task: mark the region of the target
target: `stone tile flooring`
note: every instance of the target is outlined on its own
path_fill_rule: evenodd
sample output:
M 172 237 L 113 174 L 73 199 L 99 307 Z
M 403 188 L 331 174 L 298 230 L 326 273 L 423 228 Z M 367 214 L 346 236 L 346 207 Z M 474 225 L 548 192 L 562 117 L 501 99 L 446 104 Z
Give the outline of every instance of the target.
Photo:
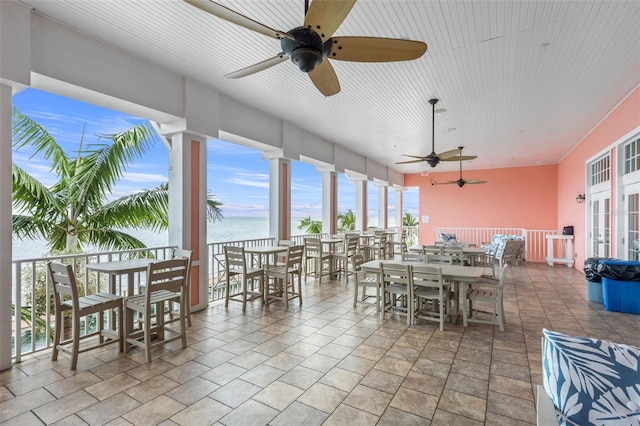
M 145 364 L 143 353 L 136 349 L 124 357 L 114 345 L 80 355 L 77 372 L 69 371 L 69 360 L 63 354 L 56 363 L 49 360 L 50 352 L 38 353 L 0 374 L 0 421 L 10 425 L 63 424 L 205 425 L 213 424 L 236 425 L 266 424 L 277 425 L 502 425 L 535 424 L 535 386 L 541 382 L 540 336 L 543 327 L 569 333 L 640 345 L 640 316 L 603 311 L 601 305 L 587 302 L 584 274 L 562 266 L 551 268 L 543 264 L 527 264 L 510 268 L 505 289 L 506 328 L 504 333 L 489 325 L 472 324 L 466 329 L 459 323 L 447 323 L 443 333 L 431 322 L 408 327 L 397 317 L 381 321 L 372 306 L 352 307 L 352 281 L 306 282 L 303 307 L 294 302 L 288 313 L 275 303 L 265 312 L 256 301 L 244 315 L 236 303 L 226 310 L 220 302 L 194 314 L 187 350 L 180 350 L 176 341 L 156 350 L 152 364 Z

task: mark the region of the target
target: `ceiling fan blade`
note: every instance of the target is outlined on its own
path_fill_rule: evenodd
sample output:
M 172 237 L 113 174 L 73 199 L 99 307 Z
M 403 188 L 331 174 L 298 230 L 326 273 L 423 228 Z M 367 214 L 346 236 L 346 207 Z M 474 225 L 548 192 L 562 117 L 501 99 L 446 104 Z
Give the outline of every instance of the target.
M 477 156 L 463 156 L 458 155 L 456 156 L 442 159 L 444 158 L 440 157 L 441 161 L 465 161 L 472 160 L 477 158 Z
M 342 23 L 349 13 L 357 0 L 313 0 L 305 16 L 304 26 L 312 29 L 319 34 L 323 41 L 328 40 Z
M 288 59 L 287 55 L 282 52 L 276 56 L 260 62 L 249 66 L 234 72 L 228 74 L 223 77 L 233 79 L 244 77 L 261 71 L 262 71 L 287 60 Z
M 401 155 L 413 158 L 418 158 L 424 160 L 426 160 L 427 157 L 425 156 L 411 155 L 405 154 L 403 154 Z
M 480 179 L 471 179 L 469 180 L 465 180 L 466 184 L 483 184 L 488 182 Z
M 421 158 L 420 159 L 397 162 L 394 164 L 408 164 L 413 163 L 424 162 L 425 160 Z
M 451 161 L 455 160 L 458 161 L 460 157 L 460 153 L 461 153 L 460 149 L 454 149 L 452 150 L 437 154 L 441 161 L 446 161 L 444 160 L 450 159 Z
M 348 37 L 334 37 L 332 50 L 329 57 L 336 60 L 360 62 L 386 62 L 412 60 L 420 57 L 427 51 L 427 46 L 424 42 L 389 38 L 346 36 Z
M 309 73 L 309 77 L 318 90 L 325 96 L 330 96 L 334 95 L 340 91 L 340 82 L 333 67 L 329 61 L 324 60 Z
M 237 12 L 211 0 L 183 0 L 186 2 L 202 10 L 227 21 L 267 36 L 278 39 L 287 38 L 291 40 L 295 40 L 295 38 L 284 31 L 276 30 Z
M 435 185 L 454 184 L 456 184 L 459 182 L 455 181 L 447 181 L 445 182 L 434 182 Z
M 337 94 L 341 90 L 339 81 L 333 67 L 328 60 L 324 60 L 312 71 L 308 74 L 313 83 L 322 94 L 328 97 Z

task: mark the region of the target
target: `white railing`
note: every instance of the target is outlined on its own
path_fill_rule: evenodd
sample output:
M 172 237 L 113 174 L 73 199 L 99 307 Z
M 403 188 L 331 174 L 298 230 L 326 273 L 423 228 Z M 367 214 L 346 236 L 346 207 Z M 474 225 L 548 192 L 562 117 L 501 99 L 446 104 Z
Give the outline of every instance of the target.
M 26 259 L 12 260 L 13 269 L 12 280 L 12 354 L 15 358 L 16 362 L 20 362 L 22 355 L 46 349 L 51 347 L 55 328 L 54 313 L 53 289 L 48 283 L 46 268 L 47 262 L 52 261 L 60 262 L 72 265 L 79 288 L 79 294 L 88 294 L 108 288 L 107 275 L 88 274 L 85 267 L 86 263 L 95 263 L 122 260 L 143 257 L 150 257 L 160 259 L 170 258 L 174 245 L 133 250 L 63 255 Z M 95 317 L 85 318 L 81 326 L 87 330 L 95 320 Z M 139 285 L 140 279 L 140 274 L 134 274 L 135 286 Z M 123 284 L 121 280 L 128 280 L 122 276 L 117 284 L 120 289 Z
M 440 227 L 436 229 L 435 240 L 438 240 L 438 236 L 440 232 L 456 234 L 456 240 L 474 244 L 478 247 L 485 244 L 489 244 L 494 234 L 515 235 L 524 236 L 525 242 L 524 260 L 531 262 L 545 262 L 547 246 L 546 243 L 546 235 L 556 235 L 561 232 L 557 230 L 530 230 L 522 228 L 473 228 L 451 227 Z
M 419 226 L 402 226 L 406 233 L 405 238 L 406 243 L 407 242 L 408 247 L 418 244 L 419 238 Z
M 225 266 L 224 247 L 229 245 L 241 247 L 254 247 L 274 245 L 276 242 L 274 238 L 262 238 L 255 239 L 208 243 L 208 248 L 207 252 L 208 260 L 208 301 L 214 301 L 219 300 L 225 297 L 226 287 Z M 324 238 L 328 234 L 308 234 L 304 235 L 299 235 L 291 236 L 290 239 L 295 245 L 304 245 L 304 237 L 319 237 Z

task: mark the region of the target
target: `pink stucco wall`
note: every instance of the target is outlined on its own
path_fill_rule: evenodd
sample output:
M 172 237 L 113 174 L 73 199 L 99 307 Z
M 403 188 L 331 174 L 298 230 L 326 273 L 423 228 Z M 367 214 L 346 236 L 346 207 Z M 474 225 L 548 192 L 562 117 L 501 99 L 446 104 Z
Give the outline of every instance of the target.
M 557 229 L 557 165 L 477 170 L 469 170 L 464 173 L 466 179 L 483 179 L 489 183 L 476 185 L 465 185 L 462 189 L 455 185 L 431 185 L 431 181 L 457 180 L 460 172 L 430 172 L 428 176 L 422 176 L 418 174 L 405 175 L 405 186 L 419 186 L 420 202 L 420 216 L 429 215 L 429 224 L 421 223 L 419 233 L 422 245 L 432 243 L 435 237 L 435 228 L 440 227 L 516 227 L 530 229 Z
M 630 94 L 581 141 L 577 144 L 575 148 L 561 160 L 558 166 L 558 223 L 567 223 L 571 221 L 575 227 L 575 242 L 577 250 L 576 268 L 582 269 L 587 251 L 586 246 L 586 215 L 588 211 L 587 204 L 577 204 L 574 199 L 579 192 L 586 192 L 585 164 L 587 160 L 617 142 L 621 142 L 621 138 L 640 125 L 640 86 Z M 623 218 L 615 207 L 615 200 L 620 198 L 616 197 L 617 173 L 616 151 L 614 148 L 611 152 L 611 190 L 613 211 L 611 216 L 614 222 L 611 226 L 616 226 L 616 217 L 618 221 L 617 226 L 623 227 Z M 611 246 L 612 250 L 612 256 L 623 258 L 622 254 L 616 253 L 616 242 L 613 238 Z

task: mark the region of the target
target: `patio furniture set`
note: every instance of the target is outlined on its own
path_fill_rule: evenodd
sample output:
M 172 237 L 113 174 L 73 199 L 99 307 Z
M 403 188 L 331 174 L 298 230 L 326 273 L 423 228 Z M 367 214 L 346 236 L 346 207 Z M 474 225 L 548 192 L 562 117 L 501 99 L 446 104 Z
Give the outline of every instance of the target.
M 109 291 L 83 296 L 79 294 L 73 266 L 55 262 L 47 263 L 48 277 L 54 291 L 55 311 L 55 335 L 51 360 L 56 360 L 60 351 L 68 353 L 71 358 L 71 369 L 76 370 L 78 354 L 108 344 L 118 342 L 120 352 L 128 352 L 130 344 L 144 349 L 147 362 L 151 362 L 151 348 L 175 340 L 181 340 L 182 348 L 186 348 L 186 326 L 191 324 L 189 278 L 192 256 L 192 251 L 175 249 L 171 260 L 158 260 L 148 258 L 89 264 L 85 265 L 88 270 L 109 274 Z M 97 316 L 95 330 L 87 330 L 81 335 L 80 318 L 93 315 Z M 134 294 L 133 273 L 146 271 L 146 283 L 139 287 L 139 294 Z M 129 276 L 126 294 L 119 294 L 116 290 L 116 279 L 120 274 Z M 71 336 L 64 336 L 64 319 L 67 315 L 71 317 L 72 329 Z M 178 323 L 178 329 L 168 326 L 173 323 Z

